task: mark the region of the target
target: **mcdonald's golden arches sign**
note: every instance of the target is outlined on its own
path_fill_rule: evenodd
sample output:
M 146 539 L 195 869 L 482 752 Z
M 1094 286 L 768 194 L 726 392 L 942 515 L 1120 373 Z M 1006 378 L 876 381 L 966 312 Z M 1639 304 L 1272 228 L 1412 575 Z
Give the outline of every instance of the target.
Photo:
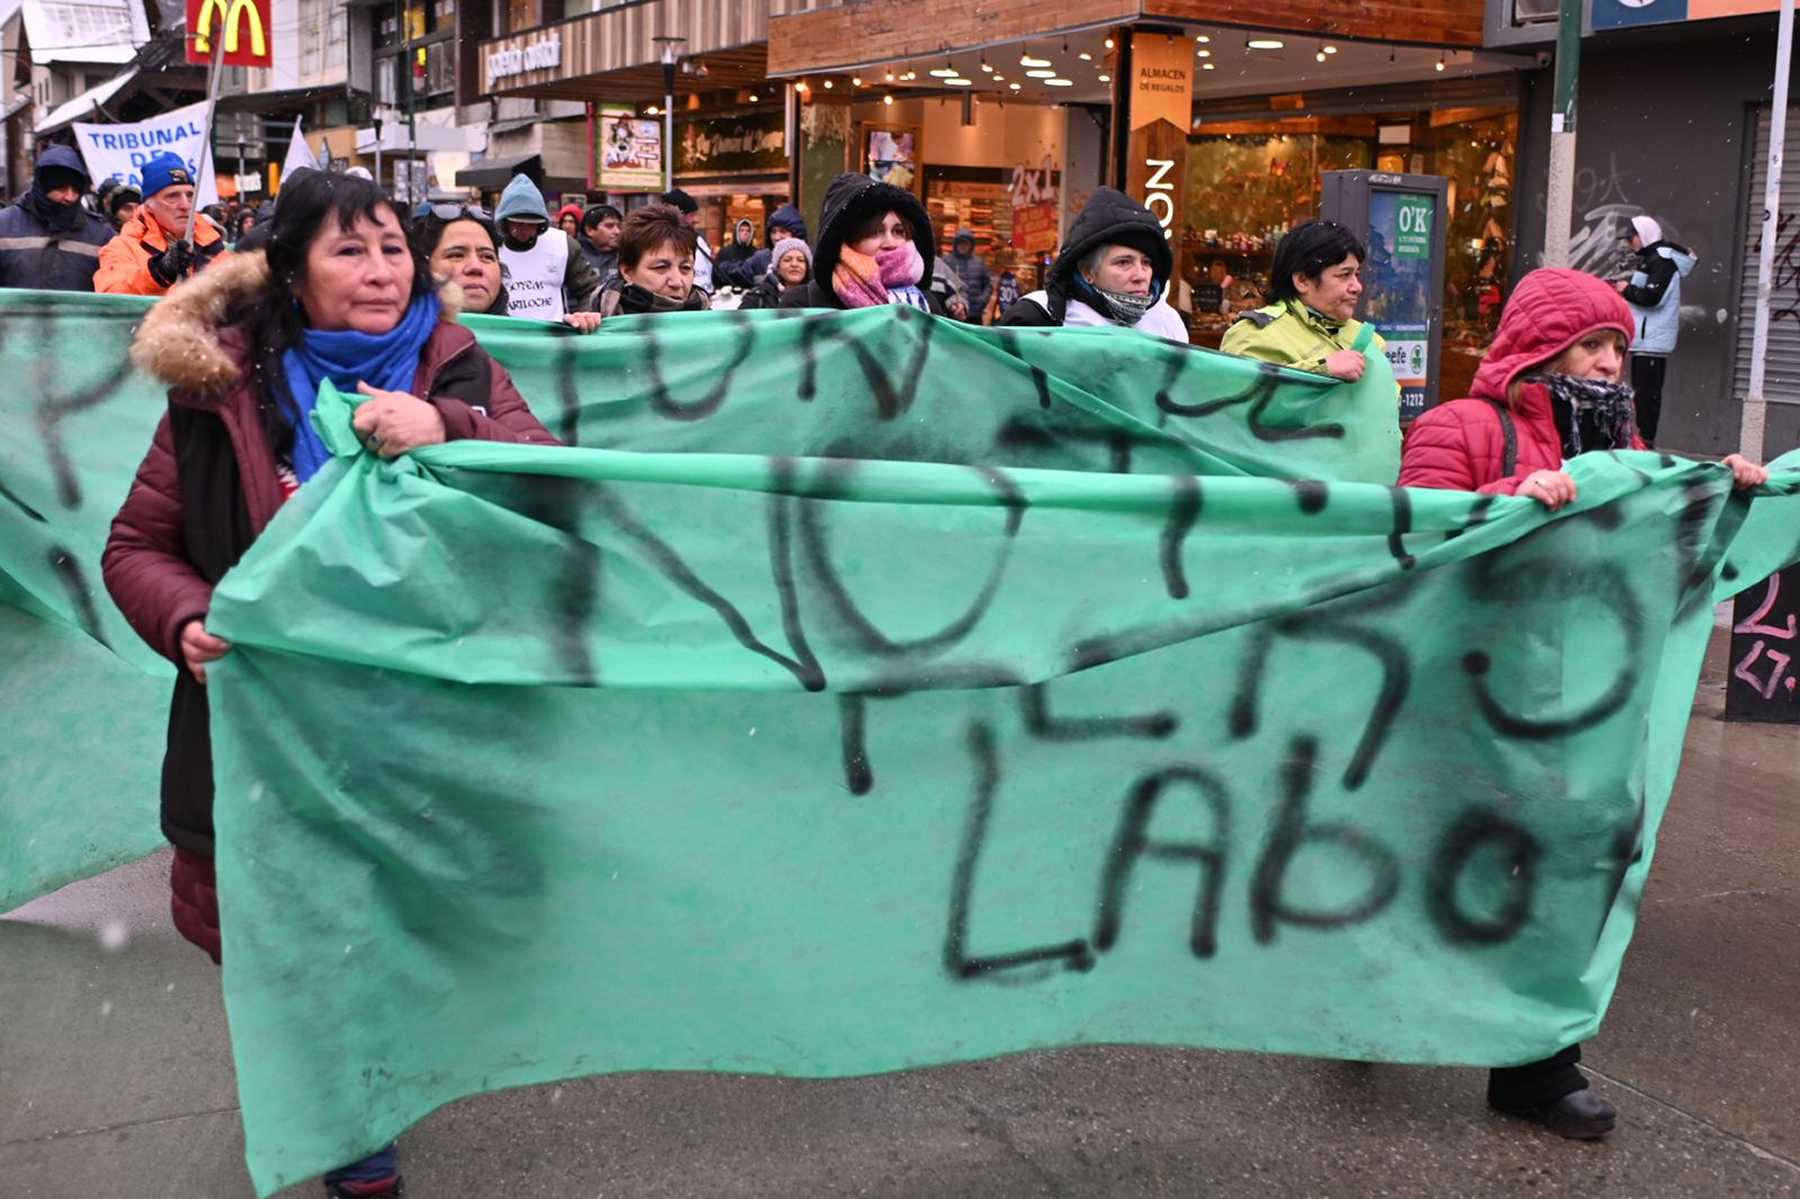
M 234 66 L 269 67 L 273 65 L 273 47 L 272 0 L 186 0 L 187 29 L 191 32 L 187 44 L 187 60 L 193 63 L 211 64 L 216 50 L 214 38 L 223 41 L 223 64 Z

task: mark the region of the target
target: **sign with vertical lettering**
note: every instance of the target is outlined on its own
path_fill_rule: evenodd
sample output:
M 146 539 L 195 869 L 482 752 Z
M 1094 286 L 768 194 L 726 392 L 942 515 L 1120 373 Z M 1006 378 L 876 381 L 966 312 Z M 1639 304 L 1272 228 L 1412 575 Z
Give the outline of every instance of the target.
M 1192 121 L 1193 45 L 1184 37 L 1139 32 L 1132 35 L 1130 85 L 1128 90 L 1129 124 L 1126 193 L 1146 206 L 1162 227 L 1176 257 L 1175 279 L 1180 278 L 1180 254 L 1188 127 Z

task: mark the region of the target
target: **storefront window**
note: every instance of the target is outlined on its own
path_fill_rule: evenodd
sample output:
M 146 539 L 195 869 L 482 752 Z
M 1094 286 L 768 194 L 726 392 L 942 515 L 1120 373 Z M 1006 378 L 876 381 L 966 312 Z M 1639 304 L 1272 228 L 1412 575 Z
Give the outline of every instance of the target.
M 1345 169 L 1377 169 L 1446 176 L 1449 202 L 1440 395 L 1451 398 L 1464 394 L 1474 368 L 1495 330 L 1511 265 L 1512 203 L 1519 116 L 1511 103 L 1480 108 L 1348 118 L 1284 118 L 1237 122 L 1189 139 L 1183 236 L 1183 274 L 1193 291 L 1195 340 L 1215 346 L 1237 311 L 1261 305 L 1274 245 L 1294 223 L 1317 216 L 1324 172 Z M 1409 144 L 1383 144 L 1380 128 L 1411 129 Z
M 1182 233 L 1184 275 L 1195 299 L 1194 333 L 1198 341 L 1215 347 L 1236 312 L 1262 305 L 1274 246 L 1290 226 L 1318 215 L 1323 171 L 1373 167 L 1376 131 L 1371 119 L 1366 128 L 1323 132 L 1300 127 L 1250 126 L 1190 139 L 1187 161 L 1186 210 Z
M 1518 114 L 1509 112 L 1433 127 L 1426 153 L 1431 173 L 1448 177 L 1450 218 L 1447 251 L 1444 356 L 1449 367 L 1453 354 L 1480 358 L 1497 327 L 1511 260 L 1514 155 L 1517 139 Z

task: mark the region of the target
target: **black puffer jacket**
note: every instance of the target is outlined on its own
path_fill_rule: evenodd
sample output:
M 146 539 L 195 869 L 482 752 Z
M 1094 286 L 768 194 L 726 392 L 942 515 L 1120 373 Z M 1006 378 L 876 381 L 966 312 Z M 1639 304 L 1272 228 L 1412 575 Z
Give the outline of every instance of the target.
M 1144 206 L 1114 188 L 1097 189 L 1073 224 L 1051 269 L 1045 288 L 1050 308 L 1023 297 L 1001 314 L 1000 326 L 1061 326 L 1072 291 L 1071 284 L 1081 259 L 1105 244 L 1125 244 L 1141 250 L 1152 259 L 1155 291 L 1165 292 L 1173 270 L 1173 252 L 1160 224 Z
M 928 289 L 935 257 L 935 238 L 927 211 L 911 192 L 857 173 L 847 172 L 836 176 L 827 187 L 822 208 L 820 235 L 814 248 L 812 281 L 786 290 L 780 301 L 781 308 L 845 308 L 830 284 L 845 241 L 861 221 L 891 211 L 900 214 L 912 228 L 924 267 L 919 287 Z M 942 305 L 936 294 L 925 291 L 932 314 L 943 315 Z
M 40 157 L 32 185 L 17 203 L 0 210 L 0 287 L 91 292 L 99 263 L 99 251 L 115 234 L 109 224 L 88 212 L 81 204 L 59 205 L 48 200 L 44 178 L 46 170 L 70 171 L 85 180 L 89 177 L 79 154 L 66 146 L 51 146 Z

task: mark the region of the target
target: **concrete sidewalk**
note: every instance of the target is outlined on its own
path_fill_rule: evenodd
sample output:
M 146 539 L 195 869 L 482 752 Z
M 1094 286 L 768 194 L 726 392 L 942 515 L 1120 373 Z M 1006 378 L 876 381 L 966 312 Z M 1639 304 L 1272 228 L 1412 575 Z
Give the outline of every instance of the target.
M 1722 723 L 1723 655 L 1717 642 L 1698 696 L 1680 783 L 1666 821 L 1637 937 L 1602 1035 L 1589 1046 L 1587 1064 L 1622 1115 L 1615 1137 L 1597 1146 L 1566 1142 L 1484 1110 L 1482 1070 L 1359 1065 L 1195 1050 L 1080 1049 L 860 1079 L 823 1082 L 689 1074 L 611 1076 L 479 1097 L 440 1110 L 401 1139 L 411 1196 L 612 1196 L 1390 1194 L 1800 1195 L 1800 729 Z M 174 934 L 166 919 L 166 854 L 42 898 L 0 921 L 0 1192 L 10 1199 L 249 1197 L 218 976 L 209 960 Z M 314 1183 L 283 1194 L 318 1196 Z

